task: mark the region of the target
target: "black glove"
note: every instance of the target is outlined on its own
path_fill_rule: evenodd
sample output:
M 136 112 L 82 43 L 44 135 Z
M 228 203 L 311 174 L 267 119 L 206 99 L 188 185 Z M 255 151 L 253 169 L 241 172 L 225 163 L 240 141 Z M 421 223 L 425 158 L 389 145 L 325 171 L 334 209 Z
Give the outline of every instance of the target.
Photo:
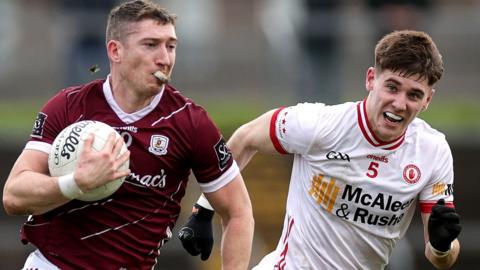
M 188 221 L 180 230 L 178 234 L 178 237 L 182 243 L 183 247 L 193 256 L 201 255 L 201 260 L 207 260 L 210 256 L 214 241 L 213 237 L 212 226 L 212 220 L 214 215 L 214 211 L 204 208 L 196 203 L 193 208 L 192 213 Z
M 429 240 L 432 247 L 439 251 L 445 252 L 449 250 L 452 241 L 457 238 L 462 228 L 460 224 L 460 216 L 456 213 L 455 209 L 445 206 L 445 201 L 441 198 L 432 209 L 432 212 L 428 221 L 428 226 Z

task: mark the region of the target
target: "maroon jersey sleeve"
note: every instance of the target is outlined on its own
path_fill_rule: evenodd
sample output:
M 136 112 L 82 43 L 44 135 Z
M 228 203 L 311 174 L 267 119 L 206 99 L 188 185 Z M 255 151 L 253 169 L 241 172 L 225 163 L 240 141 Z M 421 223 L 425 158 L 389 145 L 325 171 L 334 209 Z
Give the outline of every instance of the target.
M 66 89 L 61 91 L 50 99 L 43 107 L 36 117 L 32 131 L 30 136 L 32 141 L 38 141 L 45 142 L 51 144 L 59 133 L 67 126 L 69 125 L 68 114 L 68 105 L 67 101 L 68 95 L 72 89 Z
M 213 122 L 209 117 L 206 112 L 202 109 L 195 122 L 196 123 L 194 135 L 193 156 L 193 164 L 192 166 L 193 172 L 196 178 L 204 192 L 212 192 L 227 184 L 229 182 L 239 173 L 238 167 L 234 161 L 231 153 L 226 144 L 225 140 Z

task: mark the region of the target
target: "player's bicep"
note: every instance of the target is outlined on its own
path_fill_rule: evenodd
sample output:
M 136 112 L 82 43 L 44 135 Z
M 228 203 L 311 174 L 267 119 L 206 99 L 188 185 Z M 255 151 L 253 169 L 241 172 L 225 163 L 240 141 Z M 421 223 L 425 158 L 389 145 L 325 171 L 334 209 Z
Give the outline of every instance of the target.
M 41 151 L 25 149 L 20 155 L 14 165 L 11 171 L 9 178 L 17 175 L 23 172 L 29 171 L 34 172 L 45 174 L 49 175 L 48 164 L 48 154 Z
M 213 192 L 209 193 L 204 193 L 207 199 L 216 211 L 223 217 L 229 218 L 252 214 L 248 212 L 251 211 L 251 204 L 248 193 L 243 180 L 241 174 L 237 174 L 234 179 L 227 184 L 221 188 Z
M 264 153 L 277 153 L 270 137 L 270 122 L 274 113 L 274 110 L 270 110 L 272 111 L 267 112 L 255 119 L 241 126 L 232 136 L 228 142 L 229 147 L 231 148 L 234 153 L 237 152 L 233 149 L 240 147 L 257 151 Z

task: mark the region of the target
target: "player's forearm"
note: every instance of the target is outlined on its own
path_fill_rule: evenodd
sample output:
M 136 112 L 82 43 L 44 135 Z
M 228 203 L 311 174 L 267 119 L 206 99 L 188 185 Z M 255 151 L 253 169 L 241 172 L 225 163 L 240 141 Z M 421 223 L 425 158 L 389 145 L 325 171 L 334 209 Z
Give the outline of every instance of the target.
M 43 174 L 30 171 L 24 171 L 14 176 L 10 176 L 4 188 L 3 199 L 4 208 L 9 215 L 41 214 L 64 204 L 70 200 L 66 198 L 61 194 L 58 186 L 57 179 Z
M 425 255 L 430 262 L 438 269 L 447 269 L 451 268 L 456 261 L 459 254 L 460 249 L 460 245 L 458 240 L 454 240 L 452 243 L 452 247 L 447 256 L 441 257 L 443 256 L 437 256 L 427 244 L 425 250 Z
M 222 221 L 225 223 L 222 241 L 222 270 L 228 270 L 234 269 L 243 270 L 248 268 L 251 254 L 254 226 L 254 222 L 252 214 L 245 213 L 244 215 L 232 218 L 227 221 Z

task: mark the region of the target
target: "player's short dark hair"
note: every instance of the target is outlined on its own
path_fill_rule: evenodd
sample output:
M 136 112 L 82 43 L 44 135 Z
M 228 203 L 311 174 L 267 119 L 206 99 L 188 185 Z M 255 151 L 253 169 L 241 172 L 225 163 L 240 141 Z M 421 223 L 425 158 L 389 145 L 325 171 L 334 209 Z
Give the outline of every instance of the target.
M 147 0 L 129 0 L 113 8 L 110 13 L 108 19 L 106 31 L 106 41 L 113 40 L 123 40 L 128 24 L 134 22 L 138 22 L 147 19 L 155 20 L 164 25 L 169 24 L 175 25 L 177 17 L 176 15 L 163 8 L 157 3 Z
M 430 36 L 424 32 L 408 30 L 395 31 L 383 37 L 377 44 L 375 50 L 375 68 L 381 72 L 388 69 L 394 72 L 399 72 L 401 76 L 410 77 L 415 75 L 419 79 L 427 79 L 430 86 L 437 82 L 442 76 L 444 69 L 442 58 L 434 42 Z

